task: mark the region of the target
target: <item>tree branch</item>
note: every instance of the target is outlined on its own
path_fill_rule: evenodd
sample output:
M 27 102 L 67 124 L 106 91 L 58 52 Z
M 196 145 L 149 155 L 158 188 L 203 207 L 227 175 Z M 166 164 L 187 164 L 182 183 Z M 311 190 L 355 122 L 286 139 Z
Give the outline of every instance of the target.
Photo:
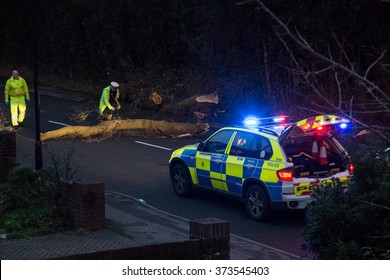
M 381 55 L 381 56 L 376 59 L 367 69 L 365 74 L 364 77 L 366 79 L 369 72 L 372 68 L 373 67 L 382 59 L 387 51 L 388 50 L 384 50 Z
M 358 73 L 354 71 L 354 69 L 349 68 L 340 63 L 337 62 L 328 57 L 321 54 L 314 50 L 302 37 L 298 32 L 298 35 L 293 34 L 286 24 L 285 24 L 270 10 L 267 7 L 261 0 L 256 0 L 259 6 L 279 25 L 294 42 L 305 50 L 317 57 L 333 66 L 345 71 L 352 76 L 362 81 L 373 89 L 377 91 L 385 100 L 390 101 L 390 97 L 379 87 L 374 83 Z M 376 65 L 377 61 L 372 64 L 372 65 Z M 248 3 L 254 1 L 244 1 Z

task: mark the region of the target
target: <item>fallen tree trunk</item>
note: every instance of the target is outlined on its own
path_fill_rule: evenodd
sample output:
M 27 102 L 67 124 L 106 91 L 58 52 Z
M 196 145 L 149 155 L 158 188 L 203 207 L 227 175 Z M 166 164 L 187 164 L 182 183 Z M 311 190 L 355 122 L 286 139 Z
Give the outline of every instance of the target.
M 60 129 L 51 131 L 41 134 L 41 141 L 52 139 L 68 138 L 66 139 L 74 138 L 91 139 L 96 138 L 100 140 L 110 138 L 116 134 L 121 133 L 128 136 L 171 137 L 180 137 L 181 135 L 190 136 L 196 135 L 208 131 L 209 126 L 205 124 L 177 123 L 144 119 L 131 119 L 127 120 L 118 120 L 106 121 L 94 126 L 74 126 L 64 127 Z
M 212 94 L 199 95 L 195 95 L 187 98 L 177 103 L 173 104 L 171 104 L 168 106 L 163 107 L 161 111 L 163 113 L 170 113 L 179 114 L 184 111 L 187 112 L 199 111 L 198 109 L 203 106 L 207 110 L 205 111 L 209 111 L 209 106 L 213 104 L 219 104 L 219 96 L 217 92 L 213 92 Z

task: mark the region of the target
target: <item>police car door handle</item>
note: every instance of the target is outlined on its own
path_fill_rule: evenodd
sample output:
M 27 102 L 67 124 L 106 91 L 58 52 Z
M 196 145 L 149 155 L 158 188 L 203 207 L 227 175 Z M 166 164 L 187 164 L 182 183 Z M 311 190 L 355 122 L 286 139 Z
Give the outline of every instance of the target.
M 252 164 L 246 164 L 245 167 L 250 168 L 254 168 L 254 165 Z
M 219 160 L 215 160 L 216 163 L 222 163 L 222 160 L 218 159 Z

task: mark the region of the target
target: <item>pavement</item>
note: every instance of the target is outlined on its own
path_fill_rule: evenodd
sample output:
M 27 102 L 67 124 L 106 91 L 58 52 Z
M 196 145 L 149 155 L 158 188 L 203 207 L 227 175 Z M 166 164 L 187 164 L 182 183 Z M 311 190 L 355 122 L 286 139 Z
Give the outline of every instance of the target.
M 77 231 L 58 233 L 25 239 L 7 239 L 4 235 L 0 242 L 0 260 L 43 260 L 60 258 L 72 255 L 127 248 L 145 245 L 183 241 L 189 239 L 189 220 L 174 215 L 160 210 L 149 205 L 143 201 L 126 195 L 114 192 L 105 192 L 105 214 L 106 222 L 105 228 L 84 234 L 77 233 Z M 299 259 L 300 257 L 278 249 L 234 235 L 230 233 L 230 260 L 288 260 Z

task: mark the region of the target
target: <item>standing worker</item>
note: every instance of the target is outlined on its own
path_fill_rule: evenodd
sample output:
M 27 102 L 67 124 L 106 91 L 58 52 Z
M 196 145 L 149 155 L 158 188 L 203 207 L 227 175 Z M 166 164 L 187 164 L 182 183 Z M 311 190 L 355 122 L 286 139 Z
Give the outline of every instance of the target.
M 26 100 L 28 101 L 30 100 L 27 83 L 23 78 L 19 76 L 18 70 L 13 70 L 12 77 L 7 80 L 5 87 L 5 102 L 7 105 L 10 104 L 11 117 L 12 123 L 12 127 L 16 128 L 24 126 L 23 122 L 25 117 L 26 109 Z
M 108 120 L 112 119 L 113 113 L 116 110 L 120 110 L 121 106 L 118 99 L 119 99 L 119 83 L 112 81 L 108 87 L 104 88 L 101 97 L 99 105 L 99 115 L 104 119 L 108 119 Z

